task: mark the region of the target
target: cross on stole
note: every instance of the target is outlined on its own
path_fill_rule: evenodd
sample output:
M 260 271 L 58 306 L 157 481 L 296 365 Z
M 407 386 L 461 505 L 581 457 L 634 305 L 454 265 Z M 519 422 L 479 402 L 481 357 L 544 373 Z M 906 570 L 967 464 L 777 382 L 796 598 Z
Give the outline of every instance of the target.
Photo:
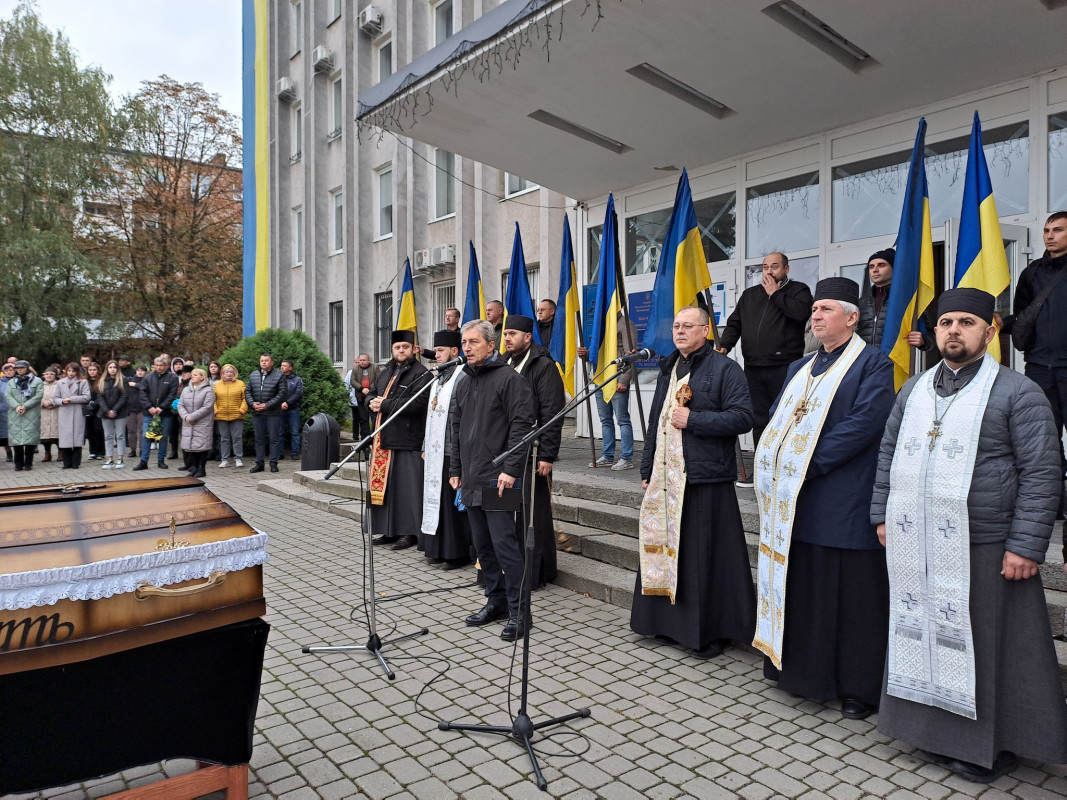
M 928 448 L 931 453 L 935 448 L 937 438 L 942 435 L 940 420 L 935 420 L 932 429 L 925 434 L 930 438 Z
M 800 424 L 806 414 L 816 411 L 821 405 L 821 401 L 817 398 L 813 398 L 809 401 L 806 397 L 796 407 L 793 416 L 796 424 Z

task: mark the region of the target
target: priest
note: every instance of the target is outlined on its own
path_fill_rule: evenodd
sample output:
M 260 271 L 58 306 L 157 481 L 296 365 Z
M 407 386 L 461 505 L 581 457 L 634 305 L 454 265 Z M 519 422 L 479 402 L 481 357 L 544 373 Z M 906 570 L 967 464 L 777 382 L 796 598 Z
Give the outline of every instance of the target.
M 673 326 L 674 353 L 660 361 L 660 373 L 651 407 L 641 466 L 642 486 L 645 490 L 640 513 L 640 570 L 636 580 L 630 624 L 635 633 L 663 638 L 705 657 L 717 657 L 734 641 L 749 642 L 755 623 L 755 595 L 741 517 L 733 483 L 736 477 L 735 437 L 751 429 L 753 416 L 747 382 L 740 366 L 717 351 L 708 340 L 709 316 L 703 309 L 688 306 L 677 313 Z
M 400 550 L 416 545 L 421 525 L 422 491 L 424 474 L 421 453 L 425 429 L 427 392 L 418 393 L 430 379 L 429 371 L 418 361 L 414 351 L 415 339 L 413 331 L 397 330 L 392 333 L 392 358 L 383 366 L 368 395 L 368 409 L 376 416 L 370 474 L 372 532 L 379 534 L 372 540 L 375 545 L 393 544 L 391 549 Z M 383 422 L 400 413 L 384 430 L 380 430 Z
M 422 519 L 419 548 L 430 563 L 443 565 L 443 569 L 452 570 L 469 564 L 471 560 L 471 535 L 467 514 L 459 509 L 456 502 L 456 492 L 449 483 L 449 470 L 451 439 L 450 424 L 454 410 L 452 399 L 457 386 L 467 377 L 459 365 L 441 366 L 455 361 L 460 353 L 461 335 L 459 329 L 436 331 L 433 341 L 435 357 L 439 371 L 428 401 L 423 449 L 424 473 Z
M 1038 565 L 1044 561 L 1058 507 L 1062 480 L 1058 437 L 1049 403 L 1036 383 L 995 361 L 986 351 L 994 336 L 994 297 L 986 292 L 965 287 L 944 292 L 939 299 L 935 338 L 944 361 L 905 384 L 897 398 L 882 440 L 870 518 L 888 552 L 891 610 L 887 666 L 878 730 L 924 750 L 926 756 L 970 782 L 987 783 L 1016 768 L 1019 756 L 1046 763 L 1067 763 L 1067 713 Z
M 854 332 L 858 319 L 859 287 L 853 280 L 837 277 L 818 282 L 812 310 L 812 331 L 821 343 L 818 351 L 789 365 L 785 386 L 772 409 L 772 418 L 756 450 L 754 472 L 760 519 L 760 538 L 757 567 L 758 613 L 754 646 L 765 654 L 764 674 L 787 692 L 820 701 L 841 699 L 843 717 L 863 720 L 877 709 L 881 690 L 888 611 L 888 593 L 885 556 L 868 516 L 880 439 L 894 399 L 893 368 L 887 356 L 866 343 Z

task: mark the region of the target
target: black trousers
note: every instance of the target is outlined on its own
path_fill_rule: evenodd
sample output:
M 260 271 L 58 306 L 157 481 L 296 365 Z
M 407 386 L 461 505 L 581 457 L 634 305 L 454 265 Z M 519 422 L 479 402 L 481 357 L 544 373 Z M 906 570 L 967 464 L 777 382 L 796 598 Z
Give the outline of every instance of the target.
M 503 511 L 487 511 L 480 507 L 468 507 L 467 512 L 472 538 L 485 582 L 485 595 L 491 601 L 498 602 L 506 598 L 510 616 L 517 619 L 520 612 L 520 592 L 524 565 L 523 554 L 515 530 L 515 513 Z
M 258 413 L 253 413 L 253 424 L 255 440 L 255 459 L 257 464 L 263 464 L 269 448 L 269 463 L 273 465 L 279 460 L 280 448 L 281 416 Z
M 753 412 L 753 437 L 754 449 L 757 447 L 763 431 L 769 422 L 769 411 L 778 395 L 781 391 L 784 384 L 789 365 L 762 366 L 754 366 L 746 365 L 744 369 L 749 388 Z
M 37 445 L 14 445 L 13 450 L 14 464 L 17 469 L 32 467 Z

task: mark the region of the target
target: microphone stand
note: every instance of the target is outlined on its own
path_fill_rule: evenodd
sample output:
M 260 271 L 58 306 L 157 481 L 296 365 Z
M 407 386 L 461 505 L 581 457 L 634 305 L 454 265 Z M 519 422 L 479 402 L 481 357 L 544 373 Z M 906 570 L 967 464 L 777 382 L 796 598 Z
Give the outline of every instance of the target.
M 523 639 L 521 681 L 521 699 L 518 713 L 509 726 L 496 726 L 454 723 L 442 721 L 438 723 L 438 729 L 443 731 L 454 730 L 501 734 L 511 736 L 524 745 L 530 760 L 538 788 L 544 791 L 548 785 L 541 771 L 532 743 L 534 733 L 545 728 L 563 724 L 572 720 L 591 716 L 591 710 L 586 708 L 558 717 L 534 723 L 527 712 L 527 705 L 529 686 L 530 632 L 532 624 L 532 584 L 530 572 L 535 541 L 534 527 L 536 472 L 538 449 L 538 437 L 546 429 L 589 398 L 617 376 L 613 375 L 601 383 L 590 388 L 590 383 L 554 416 L 546 422 L 533 430 L 511 448 L 494 459 L 492 463 L 499 467 L 513 452 L 532 446 L 532 478 L 528 485 L 530 514 L 525 533 L 524 546 L 525 552 L 520 603 L 523 615 L 524 634 Z M 605 371 L 606 366 L 593 380 Z
M 424 627 L 414 632 L 390 639 L 382 640 L 377 633 L 376 614 L 376 598 L 374 582 L 374 562 L 372 538 L 374 534 L 372 518 L 365 494 L 361 495 L 363 512 L 361 515 L 366 531 L 365 559 L 367 567 L 367 580 L 370 599 L 368 604 L 367 623 L 369 635 L 366 645 L 315 645 L 302 648 L 302 653 L 311 654 L 334 652 L 369 652 L 376 656 L 389 680 L 395 680 L 395 674 L 381 652 L 384 646 L 427 634 L 429 629 Z M 395 420 L 412 403 L 432 386 L 443 375 L 430 380 L 403 405 L 378 426 L 376 430 L 357 444 L 346 458 L 340 462 L 325 476 L 327 480 L 339 470 L 342 465 L 372 442 L 375 436 Z

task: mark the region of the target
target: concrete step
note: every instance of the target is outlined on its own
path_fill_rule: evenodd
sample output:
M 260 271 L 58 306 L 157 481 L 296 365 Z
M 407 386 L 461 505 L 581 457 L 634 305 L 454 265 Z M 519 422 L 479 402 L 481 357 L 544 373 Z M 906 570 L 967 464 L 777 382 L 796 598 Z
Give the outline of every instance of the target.
M 638 509 L 633 507 L 559 495 L 554 495 L 552 499 L 553 517 L 557 522 L 568 522 L 603 532 L 619 534 L 633 538 L 637 538 L 639 514 Z
M 257 486 L 258 490 L 297 501 L 334 514 L 356 521 L 361 519 L 358 503 L 353 503 L 347 498 L 313 490 L 305 485 L 289 479 L 261 480 Z
M 557 576 L 555 584 L 623 608 L 631 608 L 636 573 L 620 567 L 586 558 L 577 554 L 566 552 L 557 552 Z

